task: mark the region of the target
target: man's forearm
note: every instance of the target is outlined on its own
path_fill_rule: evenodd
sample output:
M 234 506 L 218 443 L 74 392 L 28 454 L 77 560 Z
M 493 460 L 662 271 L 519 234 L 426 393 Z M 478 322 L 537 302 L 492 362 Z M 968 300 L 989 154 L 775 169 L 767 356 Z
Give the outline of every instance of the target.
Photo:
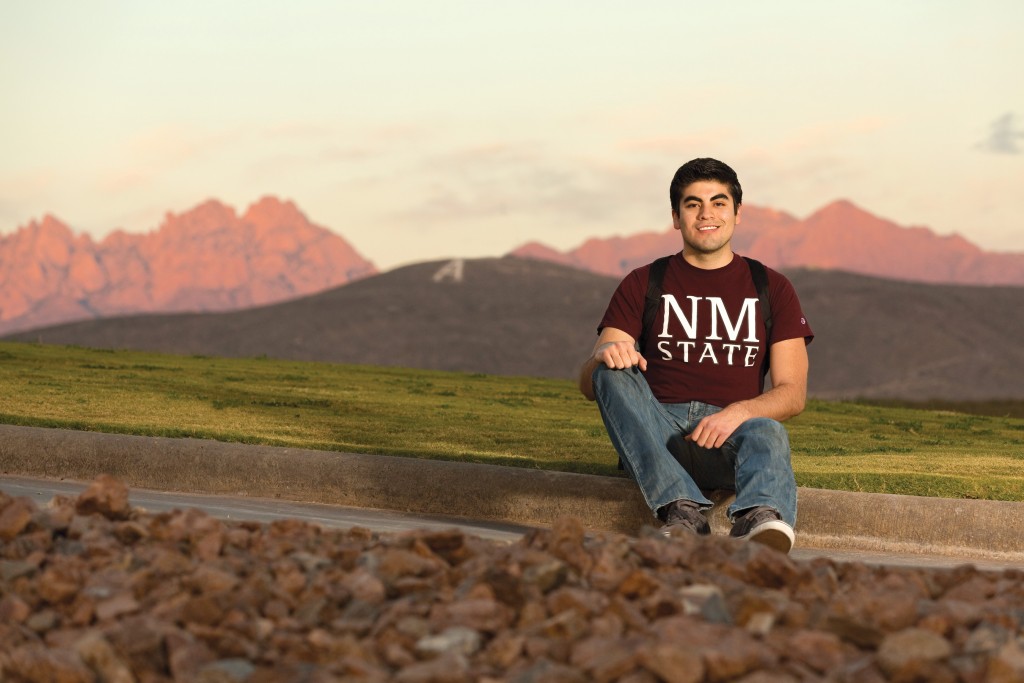
M 584 397 L 591 401 L 595 400 L 595 396 L 593 388 L 593 373 L 599 363 L 594 356 L 590 356 L 581 366 L 578 381 L 579 388 Z
M 806 388 L 793 384 L 784 384 L 773 388 L 754 398 L 742 401 L 744 408 L 750 412 L 753 417 L 762 417 L 783 421 L 800 414 L 804 409 L 806 402 Z

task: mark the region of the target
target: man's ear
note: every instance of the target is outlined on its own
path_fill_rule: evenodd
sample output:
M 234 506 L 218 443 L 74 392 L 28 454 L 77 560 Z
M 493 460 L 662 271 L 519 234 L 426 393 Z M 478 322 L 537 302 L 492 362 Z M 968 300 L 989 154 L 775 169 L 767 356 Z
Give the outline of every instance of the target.
M 677 230 L 681 230 L 679 213 L 675 210 L 672 210 L 671 216 L 672 214 L 673 229 Z
M 735 224 L 739 224 L 741 220 L 741 213 L 742 205 L 738 206 L 737 206 L 735 214 Z

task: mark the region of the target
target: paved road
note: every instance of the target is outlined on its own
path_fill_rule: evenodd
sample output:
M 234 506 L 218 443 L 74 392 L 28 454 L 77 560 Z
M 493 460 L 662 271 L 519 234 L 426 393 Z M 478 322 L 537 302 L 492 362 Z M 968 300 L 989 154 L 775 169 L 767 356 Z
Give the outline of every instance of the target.
M 129 493 L 131 505 L 153 512 L 193 507 L 221 519 L 268 522 L 278 519 L 300 519 L 327 527 L 348 528 L 359 526 L 382 532 L 392 532 L 428 528 L 457 528 L 486 539 L 512 542 L 521 537 L 529 527 L 460 518 L 409 514 L 322 504 L 302 503 L 260 498 L 162 492 L 132 488 Z M 850 550 L 799 548 L 799 544 L 790 554 L 796 560 L 807 560 L 820 556 L 846 562 L 860 562 L 871 565 L 949 567 L 968 564 L 984 569 L 999 570 L 1013 566 L 1006 563 L 933 555 L 895 555 Z M 87 483 L 5 476 L 0 482 L 0 489 L 9 495 L 30 497 L 43 506 L 55 495 L 77 496 L 86 487 Z

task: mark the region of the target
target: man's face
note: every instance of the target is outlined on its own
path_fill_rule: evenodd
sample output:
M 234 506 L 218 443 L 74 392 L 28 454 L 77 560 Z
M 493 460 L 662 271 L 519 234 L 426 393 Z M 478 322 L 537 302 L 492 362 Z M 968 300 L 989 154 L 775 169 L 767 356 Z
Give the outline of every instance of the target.
M 692 183 L 683 189 L 678 210 L 673 212 L 673 227 L 681 232 L 686 251 L 697 254 L 712 255 L 729 248 L 735 225 L 740 222 L 740 212 L 735 205 L 727 185 L 716 181 L 706 180 Z

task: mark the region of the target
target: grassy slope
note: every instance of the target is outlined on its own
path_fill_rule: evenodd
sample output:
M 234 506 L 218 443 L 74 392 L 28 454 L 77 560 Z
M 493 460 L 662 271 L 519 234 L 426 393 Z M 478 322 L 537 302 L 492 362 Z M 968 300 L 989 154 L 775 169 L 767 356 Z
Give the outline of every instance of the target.
M 596 409 L 568 381 L 260 359 L 241 360 L 0 343 L 0 421 L 5 423 L 148 435 L 184 436 L 315 449 L 449 459 L 622 476 Z M 805 413 L 788 423 L 798 484 L 809 487 L 919 495 L 1024 501 L 1024 420 L 932 410 L 812 401 Z

